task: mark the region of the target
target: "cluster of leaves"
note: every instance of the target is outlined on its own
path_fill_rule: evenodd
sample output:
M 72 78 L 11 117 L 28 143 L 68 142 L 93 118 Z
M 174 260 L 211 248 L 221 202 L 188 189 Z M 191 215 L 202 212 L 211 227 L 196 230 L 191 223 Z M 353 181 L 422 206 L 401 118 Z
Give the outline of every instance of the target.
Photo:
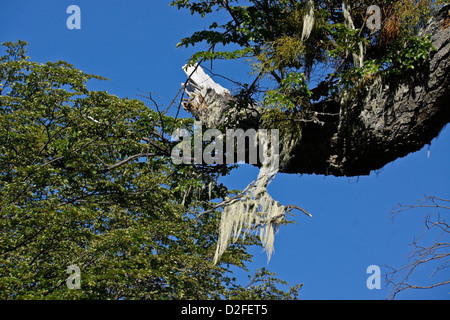
M 431 52 L 437 49 L 433 47 L 429 36 L 421 38 L 411 36 L 407 38 L 401 43 L 398 44 L 391 49 L 381 61 L 380 67 L 383 68 L 383 64 L 386 64 L 392 74 L 400 74 L 405 71 L 412 70 L 422 62 L 426 60 Z
M 273 278 L 266 278 L 266 271 L 258 275 L 252 286 L 244 287 L 230 276 L 233 267 L 245 268 L 245 263 L 251 259 L 245 245 L 260 244 L 251 237 L 230 247 L 217 266 L 211 265 L 217 239 L 218 212 L 202 215 L 198 213 L 212 206 L 211 199 L 226 197 L 229 192 L 224 186 L 215 184 L 211 191 L 206 186 L 230 171 L 227 167 L 174 165 L 169 154 L 174 144 L 167 136 L 176 128 L 192 129 L 192 120 L 178 120 L 150 109 L 140 100 L 120 98 L 102 91 L 88 91 L 87 80 L 103 78 L 85 73 L 62 61 L 42 63 L 30 61 L 26 54 L 26 42 L 5 43 L 6 53 L 0 60 L 0 81 L 2 88 L 0 95 L 0 299 L 211 299 L 241 297 L 286 299 L 294 298 L 297 291 L 281 291 L 260 292 L 258 285 L 272 291 Z M 66 287 L 67 267 L 76 264 L 81 270 L 81 290 L 70 290 Z
M 263 104 L 270 108 L 274 107 L 282 111 L 290 110 L 294 110 L 301 106 L 309 105 L 308 104 L 313 93 L 308 88 L 306 77 L 303 73 L 295 72 L 291 72 L 283 79 L 282 79 L 278 88 L 272 90 L 268 90 L 265 94 Z
M 300 284 L 290 287 L 288 292 L 281 291 L 279 287 L 280 285 L 284 286 L 288 285 L 288 283 L 275 277 L 275 274 L 263 268 L 257 270 L 253 276 L 248 275 L 249 283 L 244 291 L 239 288 L 236 288 L 237 290 L 230 291 L 230 295 L 227 296 L 228 299 L 237 300 L 273 300 L 279 297 L 288 296 L 292 298 L 297 298 L 303 285 Z
M 191 36 L 181 40 L 180 46 L 198 45 L 205 41 L 208 46 L 207 50 L 197 52 L 190 60 L 191 64 L 208 60 L 224 59 L 226 60 L 246 58 L 250 63 L 257 78 L 252 83 L 255 87 L 266 75 L 274 82 L 264 98 L 263 105 L 277 107 L 281 110 L 304 109 L 312 106 L 308 102 L 312 99 L 319 100 L 341 92 L 361 83 L 360 79 L 378 72 L 389 72 L 397 74 L 413 68 L 419 63 L 427 58 L 432 47 L 428 38 L 418 38 L 418 31 L 423 28 L 430 17 L 444 4 L 444 0 L 381 0 L 376 3 L 382 10 L 381 30 L 372 30 L 366 27 L 367 8 L 374 3 L 367 0 L 345 1 L 350 8 L 354 29 L 350 27 L 343 17 L 342 0 L 314 0 L 314 16 L 315 20 L 311 35 L 306 41 L 302 41 L 303 20 L 306 14 L 306 0 L 252 0 L 243 2 L 238 0 L 174 0 L 171 5 L 189 9 L 192 14 L 199 14 L 203 17 L 216 11 L 228 13 L 229 21 L 220 25 L 215 21 L 209 29 L 196 32 Z M 354 65 L 352 54 L 360 54 L 361 44 L 364 49 L 364 66 Z M 302 90 L 287 90 L 294 81 L 297 85 L 301 84 Z M 224 50 L 216 52 L 216 46 L 224 47 L 228 45 L 233 49 L 228 52 Z M 304 75 L 305 81 L 298 81 L 300 73 Z M 321 77 L 322 81 L 312 80 L 312 76 Z
M 332 87 L 333 92 L 339 92 L 339 90 L 351 88 L 362 84 L 371 83 L 366 81 L 367 79 L 371 80 L 373 75 L 383 72 L 385 77 L 403 75 L 421 66 L 424 61 L 429 57 L 430 52 L 437 50 L 432 44 L 429 36 L 421 37 L 411 36 L 393 44 L 382 57 L 372 59 L 365 61 L 364 65 L 360 67 L 356 67 L 342 72 L 339 77 L 339 85 Z

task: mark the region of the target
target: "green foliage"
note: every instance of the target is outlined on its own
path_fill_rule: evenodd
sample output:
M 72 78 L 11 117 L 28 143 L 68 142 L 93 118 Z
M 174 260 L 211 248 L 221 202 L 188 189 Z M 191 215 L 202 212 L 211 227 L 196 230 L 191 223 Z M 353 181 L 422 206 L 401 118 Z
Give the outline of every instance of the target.
M 416 37 L 408 37 L 401 42 L 396 44 L 392 47 L 381 61 L 381 65 L 386 64 L 392 74 L 400 74 L 408 70 L 412 70 L 427 59 L 431 51 L 436 51 L 432 44 L 429 37 L 424 37 L 420 38 Z
M 432 45 L 429 37 L 409 37 L 392 45 L 384 56 L 377 59 L 373 59 L 365 61 L 364 66 L 351 69 L 343 72 L 337 77 L 340 81 L 336 85 L 331 87 L 334 92 L 338 92 L 344 89 L 347 90 L 353 87 L 362 85 L 367 83 L 366 79 L 370 79 L 374 75 L 383 73 L 386 77 L 391 76 L 403 76 L 409 72 L 421 66 L 422 63 L 428 59 L 430 52 L 437 50 Z
M 250 46 L 241 50 L 237 50 L 229 52 L 227 51 L 201 51 L 194 54 L 192 56 L 188 62 L 186 66 L 191 66 L 196 64 L 200 60 L 204 61 L 217 60 L 221 59 L 224 60 L 235 60 L 246 57 L 250 56 L 253 50 Z
M 239 296 L 255 296 L 251 288 L 245 288 L 229 276 L 233 267 L 243 268 L 252 256 L 246 252 L 246 245 L 259 245 L 255 237 L 230 246 L 219 265 L 213 266 L 212 259 L 214 254 L 220 213 L 198 215 L 212 206 L 211 199 L 222 198 L 230 193 L 224 186 L 215 184 L 210 193 L 208 186 L 231 169 L 226 167 L 174 165 L 169 157 L 173 144 L 167 136 L 177 127 L 192 131 L 192 121 L 172 118 L 148 108 L 142 101 L 120 98 L 103 91 L 88 91 L 87 81 L 103 78 L 85 73 L 62 61 L 42 63 L 32 62 L 26 55 L 26 42 L 5 43 L 6 53 L 0 60 L 0 81 L 2 87 L 0 105 L 0 299 L 215 299 Z M 67 267 L 76 264 L 81 270 L 81 290 L 70 290 L 66 287 Z M 260 284 L 273 291 L 265 293 L 272 298 L 292 298 L 295 292 L 277 290 L 259 275 Z
M 396 20 L 394 24 L 396 28 L 396 33 L 401 34 L 406 38 L 416 36 L 420 30 L 425 26 L 427 22 L 436 11 L 449 1 L 446 0 L 403 0 L 399 1 L 386 1 L 390 12 L 390 18 L 394 18 Z
M 274 277 L 275 274 L 270 272 L 264 268 L 256 270 L 255 276 L 248 276 L 249 280 L 249 283 L 246 287 L 245 291 L 239 290 L 241 289 L 229 292 L 231 293 L 227 298 L 231 300 L 284 300 L 297 299 L 300 291 L 303 285 L 301 284 L 291 287 L 287 293 L 279 289 L 280 285 L 283 286 L 289 285 L 284 281 Z

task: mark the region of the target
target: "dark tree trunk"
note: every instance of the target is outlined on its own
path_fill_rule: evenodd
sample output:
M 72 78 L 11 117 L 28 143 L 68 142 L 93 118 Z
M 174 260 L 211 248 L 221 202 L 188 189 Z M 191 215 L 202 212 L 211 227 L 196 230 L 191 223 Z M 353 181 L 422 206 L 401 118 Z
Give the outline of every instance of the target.
M 288 155 L 281 158 L 280 171 L 286 173 L 317 174 L 340 176 L 351 176 L 368 175 L 371 171 L 376 170 L 397 159 L 419 150 L 432 141 L 450 120 L 450 58 L 450 36 L 449 17 L 450 5 L 446 5 L 428 24 L 422 33 L 431 35 L 431 40 L 437 51 L 432 52 L 425 64 L 411 73 L 389 78 L 381 76 L 368 85 L 363 86 L 353 94 L 349 94 L 347 98 L 330 99 L 317 103 L 313 109 L 321 111 L 316 114 L 316 121 L 304 122 L 301 129 L 301 137 L 283 153 Z M 193 104 L 188 101 L 185 106 L 195 117 L 212 127 L 220 121 L 229 107 L 228 103 L 219 103 L 219 97 L 215 94 L 214 103 L 209 103 L 200 110 Z M 229 94 L 225 92 L 223 102 L 230 99 Z

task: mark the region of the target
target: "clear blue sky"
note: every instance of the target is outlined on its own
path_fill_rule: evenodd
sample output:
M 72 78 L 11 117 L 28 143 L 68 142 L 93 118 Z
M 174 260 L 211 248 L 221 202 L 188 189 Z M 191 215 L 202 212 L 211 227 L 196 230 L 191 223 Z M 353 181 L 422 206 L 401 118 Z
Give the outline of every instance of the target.
M 425 214 L 434 210 L 421 210 L 406 212 L 394 220 L 390 220 L 390 213 L 397 203 L 411 204 L 422 199 L 425 194 L 450 199 L 450 129 L 446 128 L 431 145 L 429 159 L 427 155 L 428 145 L 422 150 L 389 164 L 377 174 L 356 178 L 340 178 L 319 176 L 279 174 L 268 188 L 272 196 L 284 204 L 293 204 L 303 207 L 313 214 L 313 219 L 299 213 L 294 219 L 298 224 L 282 227 L 275 240 L 275 252 L 268 265 L 264 251 L 252 250 L 255 256 L 250 269 L 266 267 L 291 284 L 304 283 L 300 298 L 307 299 L 385 299 L 387 294 L 384 278 L 380 290 L 368 290 L 366 268 L 371 265 L 379 265 L 383 273 L 389 270 L 384 266 L 399 267 L 406 263 L 411 241 L 423 231 Z M 3 0 L 0 7 L 0 42 L 20 39 L 29 42 L 29 57 L 40 62 L 63 60 L 86 72 L 100 75 L 112 79 L 107 82 L 91 82 L 90 90 L 104 90 L 121 97 L 137 98 L 138 89 L 155 92 L 161 104 L 168 104 L 186 79 L 181 68 L 195 49 L 175 49 L 180 39 L 199 29 L 206 28 L 211 21 L 192 16 L 188 13 L 169 6 L 170 1 L 158 0 L 70 0 Z M 243 188 L 257 177 L 257 168 L 243 166 L 224 180 L 230 188 Z M 399 295 L 399 299 L 450 299 L 449 286 L 430 290 L 411 290 Z M 216 63 L 213 71 L 244 82 L 248 71 L 240 65 L 231 63 Z M 66 28 L 67 7 L 74 4 L 81 8 L 81 30 L 70 30 Z M 431 269 L 420 270 L 415 279 L 427 285 Z M 436 281 L 450 278 L 447 269 L 431 280 Z M 217 79 L 224 86 L 232 89 L 232 83 Z

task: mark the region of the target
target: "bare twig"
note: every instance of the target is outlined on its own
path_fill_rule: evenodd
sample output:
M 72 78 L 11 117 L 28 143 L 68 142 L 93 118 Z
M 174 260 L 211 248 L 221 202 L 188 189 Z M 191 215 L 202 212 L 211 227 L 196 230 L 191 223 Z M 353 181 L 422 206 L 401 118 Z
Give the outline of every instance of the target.
M 416 238 L 412 244 L 414 248 L 410 255 L 410 262 L 402 267 L 396 269 L 388 267 L 393 270 L 386 274 L 387 283 L 392 286 L 388 295 L 388 299 L 394 299 L 398 293 L 408 289 L 429 289 L 450 284 L 450 280 L 444 280 L 433 284 L 419 285 L 410 283 L 412 274 L 417 272 L 419 267 L 429 265 L 436 266 L 430 276 L 434 276 L 437 272 L 449 267 L 450 257 L 450 243 L 443 241 L 450 233 L 449 225 L 438 214 L 436 220 L 432 221 L 428 215 L 425 221 L 426 230 L 420 236 Z M 401 212 L 412 209 L 419 208 L 432 208 L 449 210 L 450 206 L 442 205 L 442 202 L 449 202 L 450 200 L 427 196 L 422 204 L 406 205 L 398 205 L 395 212 L 392 214 L 396 215 Z M 433 234 L 432 232 L 436 232 L 433 245 L 423 246 L 419 243 L 423 242 L 426 235 Z
M 105 168 L 101 169 L 102 172 L 104 172 L 112 170 L 129 162 L 133 160 L 142 157 L 146 157 L 155 156 L 158 154 L 154 153 L 140 153 L 131 156 L 113 165 L 110 165 Z

